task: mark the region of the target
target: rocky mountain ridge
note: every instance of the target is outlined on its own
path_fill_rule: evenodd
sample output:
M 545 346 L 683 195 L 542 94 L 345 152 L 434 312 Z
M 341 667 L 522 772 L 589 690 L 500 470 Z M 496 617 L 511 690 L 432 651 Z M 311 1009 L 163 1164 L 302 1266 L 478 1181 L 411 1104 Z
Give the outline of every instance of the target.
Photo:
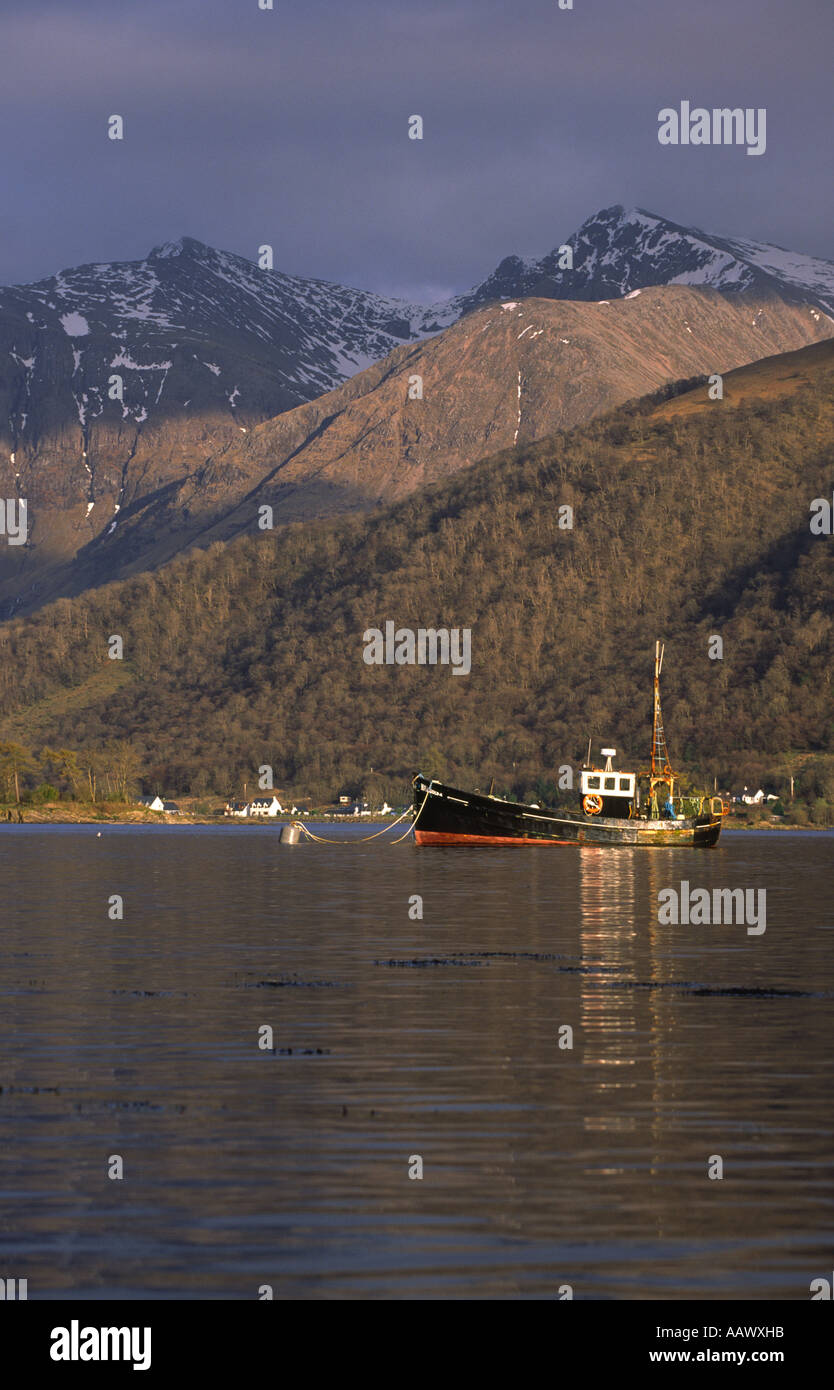
M 561 270 L 559 249 L 538 260 L 509 257 L 473 291 L 428 307 L 284 274 L 186 237 L 154 248 L 143 262 L 85 265 L 34 284 L 0 291 L 0 497 L 27 499 L 30 538 L 25 546 L 0 546 L 0 615 L 35 606 L 59 592 L 76 592 L 82 574 L 95 584 L 171 553 L 207 526 L 216 526 L 241 501 L 241 485 L 253 489 L 276 468 L 284 472 L 278 511 L 291 518 L 372 504 L 436 477 L 443 438 L 429 420 L 441 393 L 403 415 L 403 392 L 394 401 L 381 383 L 397 378 L 403 362 L 419 375 L 424 352 L 435 384 L 443 375 L 451 437 L 446 472 L 534 431 L 563 427 L 691 370 L 720 370 L 834 334 L 834 265 L 760 244 L 711 237 L 643 212 L 614 207 L 594 215 L 569 239 L 574 268 Z M 610 299 L 614 323 L 634 323 L 617 305 L 662 284 L 679 292 L 716 293 L 746 307 L 724 317 L 729 341 L 720 349 L 713 322 L 699 354 L 672 345 L 660 355 L 651 339 L 663 316 L 641 320 L 645 341 L 594 342 L 596 306 Z M 519 421 L 515 355 L 487 353 L 479 368 L 468 321 L 488 304 L 544 303 L 548 327 L 529 325 L 534 362 Z M 262 459 L 246 447 L 258 426 L 290 412 L 275 432 L 275 453 Z M 589 343 L 574 361 L 561 340 L 579 333 L 578 310 L 556 307 L 565 300 L 587 307 Z M 451 354 L 430 347 L 463 324 L 465 373 Z M 355 401 L 376 390 L 373 441 L 364 439 Z M 324 431 L 334 457 L 323 458 L 321 440 L 311 449 L 305 406 L 317 432 L 327 412 L 341 419 Z M 166 533 L 121 544 L 137 528 L 130 518 L 155 516 Z M 305 483 L 290 507 L 285 485 L 309 467 L 320 477 L 316 489 Z M 766 334 L 747 333 L 759 308 L 768 318 Z M 282 440 L 303 455 L 290 464 Z M 539 410 L 534 399 L 551 391 L 552 400 Z M 697 331 L 681 322 L 681 341 Z M 380 470 L 379 448 L 391 454 Z

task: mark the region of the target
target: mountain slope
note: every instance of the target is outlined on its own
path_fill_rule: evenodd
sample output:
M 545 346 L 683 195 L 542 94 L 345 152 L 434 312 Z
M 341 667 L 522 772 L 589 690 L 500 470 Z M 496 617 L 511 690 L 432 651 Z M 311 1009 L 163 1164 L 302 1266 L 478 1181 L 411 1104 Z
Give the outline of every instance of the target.
M 617 301 L 589 304 L 543 300 L 511 301 L 472 313 L 435 338 L 400 349 L 329 394 L 254 428 L 196 467 L 183 479 L 123 506 L 115 478 L 109 496 L 100 480 L 99 503 L 113 515 L 107 531 L 78 554 L 70 567 L 40 578 L 41 591 L 76 592 L 107 579 L 156 566 L 195 541 L 203 545 L 257 528 L 262 505 L 270 505 L 274 524 L 371 507 L 401 498 L 424 484 L 440 480 L 495 451 L 583 423 L 615 405 L 677 379 L 730 370 L 741 363 L 816 340 L 832 326 L 811 307 L 751 293 L 729 295 L 695 288 L 655 288 Z M 415 380 L 421 381 L 422 399 L 409 396 Z M 33 539 L 45 543 L 36 524 Z
M 614 207 L 594 215 L 568 241 L 574 251 L 574 269 L 560 271 L 558 250 L 538 260 L 507 259 L 476 289 L 439 304 L 422 306 L 336 285 L 281 274 L 189 238 L 157 247 L 142 261 L 82 266 L 35 284 L 0 291 L 0 497 L 28 499 L 31 544 L 0 548 L 0 613 L 30 609 L 56 593 L 76 591 L 79 582 L 101 582 L 143 561 L 154 563 L 224 516 L 259 479 L 236 446 L 264 421 L 324 397 L 360 376 L 359 386 L 331 403 L 338 414 L 344 400 L 369 394 L 364 370 L 394 351 L 393 366 L 425 341 L 502 297 L 588 303 L 665 285 L 759 295 L 806 315 L 808 334 L 797 338 L 787 331 L 735 354 L 716 354 L 716 371 L 762 352 L 780 351 L 834 332 L 827 310 L 834 304 L 834 265 L 749 241 L 723 239 L 676 225 L 647 212 Z M 351 427 L 326 430 L 334 457 L 311 452 L 301 415 L 279 430 L 273 466 L 285 470 L 285 481 L 309 465 L 320 477 L 317 487 L 279 496 L 284 514 L 302 516 L 395 496 L 397 480 L 411 485 L 442 473 L 431 425 L 405 416 L 396 400 L 390 428 L 378 420 L 366 442 L 360 429 L 351 454 Z M 454 416 L 450 467 L 458 467 L 506 442 L 519 423 L 515 390 L 490 361 L 478 385 L 471 363 L 466 378 L 475 397 L 493 392 L 500 407 Z M 625 397 L 692 370 L 673 349 L 662 378 L 653 369 L 609 391 L 561 381 L 553 411 L 541 411 L 543 431 L 587 417 Z M 137 516 L 149 517 L 157 510 L 165 514 L 165 534 L 121 545 Z M 521 388 L 524 398 L 519 439 L 533 436 L 536 389 Z M 305 453 L 287 474 L 284 437 Z M 565 345 L 556 344 L 551 370 L 560 375 Z M 377 458 L 381 447 L 393 450 L 386 475 Z M 591 406 L 584 416 L 565 407 L 568 398 Z M 648 335 L 642 351 L 655 366 L 659 360 Z M 443 370 L 448 381 L 456 374 L 451 359 Z M 174 514 L 174 499 L 190 510 Z M 571 338 L 569 314 L 562 336 Z
M 757 402 L 765 404 L 787 399 L 803 389 L 814 387 L 831 359 L 832 340 L 826 340 L 798 350 L 762 358 L 734 371 L 723 379 L 723 404 L 728 407 Z M 652 417 L 669 419 L 696 414 L 707 415 L 716 405 L 706 390 L 689 390 L 675 395 L 659 404 Z
M 371 293 L 265 270 L 242 257 L 214 250 L 188 237 L 153 249 L 144 261 L 80 266 L 37 283 L 0 290 L 0 495 L 27 498 L 35 545 L 50 564 L 64 561 L 109 529 L 120 510 L 183 479 L 210 456 L 218 456 L 253 425 L 323 393 L 425 330 L 422 310 Z M 0 556 L 0 575 L 27 561 L 11 601 L 40 601 L 35 556 Z
M 173 792 L 233 791 L 267 762 L 279 783 L 316 797 L 371 783 L 400 799 L 416 769 L 466 784 L 486 786 L 490 775 L 525 797 L 554 779 L 555 768 L 580 760 L 588 736 L 617 743 L 624 764 L 645 756 L 648 736 L 650 658 L 656 636 L 667 640 L 664 711 L 672 759 L 725 779 L 743 766 L 746 780 L 791 749 L 834 754 L 834 575 L 830 537 L 810 534 L 809 503 L 830 493 L 834 424 L 834 342 L 804 350 L 783 373 L 771 364 L 769 400 L 745 400 L 728 375 L 726 401 L 669 419 L 652 400 L 621 409 L 582 428 L 517 448 L 375 514 L 250 536 L 181 557 L 159 571 L 96 590 L 0 627 L 0 713 L 4 735 L 94 750 L 119 738 L 132 738 L 145 778 Z M 472 634 L 472 674 L 457 679 L 447 667 L 367 666 L 362 633 L 387 621 L 406 627 L 470 627 Z M 124 637 L 124 684 L 101 688 L 112 633 Z M 723 636 L 723 660 L 708 658 L 713 634 Z M 573 529 L 558 525 L 563 505 L 573 507 Z M 797 391 L 791 383 L 796 370 L 808 378 Z

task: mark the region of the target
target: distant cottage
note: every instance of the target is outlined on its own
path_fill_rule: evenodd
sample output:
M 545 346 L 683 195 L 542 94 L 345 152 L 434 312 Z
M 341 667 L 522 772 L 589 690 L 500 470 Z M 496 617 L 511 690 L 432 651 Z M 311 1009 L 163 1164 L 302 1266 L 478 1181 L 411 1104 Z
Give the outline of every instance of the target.
M 748 794 L 748 790 L 746 786 L 740 797 L 736 797 L 736 800 L 748 805 L 760 805 L 764 802 L 773 802 L 778 800 L 778 797 L 772 793 L 765 794 L 764 790 L 760 788 L 755 794 Z
M 169 800 L 164 800 L 158 795 L 152 796 L 143 796 L 138 799 L 138 804 L 145 808 L 158 812 L 164 812 L 169 814 L 180 813 L 180 808 L 176 802 Z
M 274 793 L 271 797 L 254 798 L 251 802 L 228 800 L 224 808 L 224 816 L 241 818 L 258 817 L 273 817 L 287 813 Z M 290 814 L 296 814 L 297 808 L 293 805 Z M 306 814 L 302 810 L 299 814 Z
M 256 798 L 249 803 L 248 812 L 249 816 L 275 816 L 283 812 L 283 808 L 275 795 L 270 797 Z

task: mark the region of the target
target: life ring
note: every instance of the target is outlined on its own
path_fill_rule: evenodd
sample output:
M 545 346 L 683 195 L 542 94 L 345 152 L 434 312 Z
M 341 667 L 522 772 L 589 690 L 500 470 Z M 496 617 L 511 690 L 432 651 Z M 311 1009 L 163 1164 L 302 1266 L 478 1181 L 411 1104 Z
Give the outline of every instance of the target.
M 603 803 L 602 796 L 591 794 L 583 797 L 583 808 L 586 813 L 592 815 L 597 815 L 602 811 Z

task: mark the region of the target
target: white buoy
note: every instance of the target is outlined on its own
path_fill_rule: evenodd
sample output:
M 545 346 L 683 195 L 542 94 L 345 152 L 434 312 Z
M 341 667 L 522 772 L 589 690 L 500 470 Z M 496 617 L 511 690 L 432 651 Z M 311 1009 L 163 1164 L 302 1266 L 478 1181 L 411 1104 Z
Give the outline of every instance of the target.
M 300 832 L 298 826 L 291 824 L 285 824 L 282 828 L 279 842 L 282 844 L 297 844 L 300 840 Z

